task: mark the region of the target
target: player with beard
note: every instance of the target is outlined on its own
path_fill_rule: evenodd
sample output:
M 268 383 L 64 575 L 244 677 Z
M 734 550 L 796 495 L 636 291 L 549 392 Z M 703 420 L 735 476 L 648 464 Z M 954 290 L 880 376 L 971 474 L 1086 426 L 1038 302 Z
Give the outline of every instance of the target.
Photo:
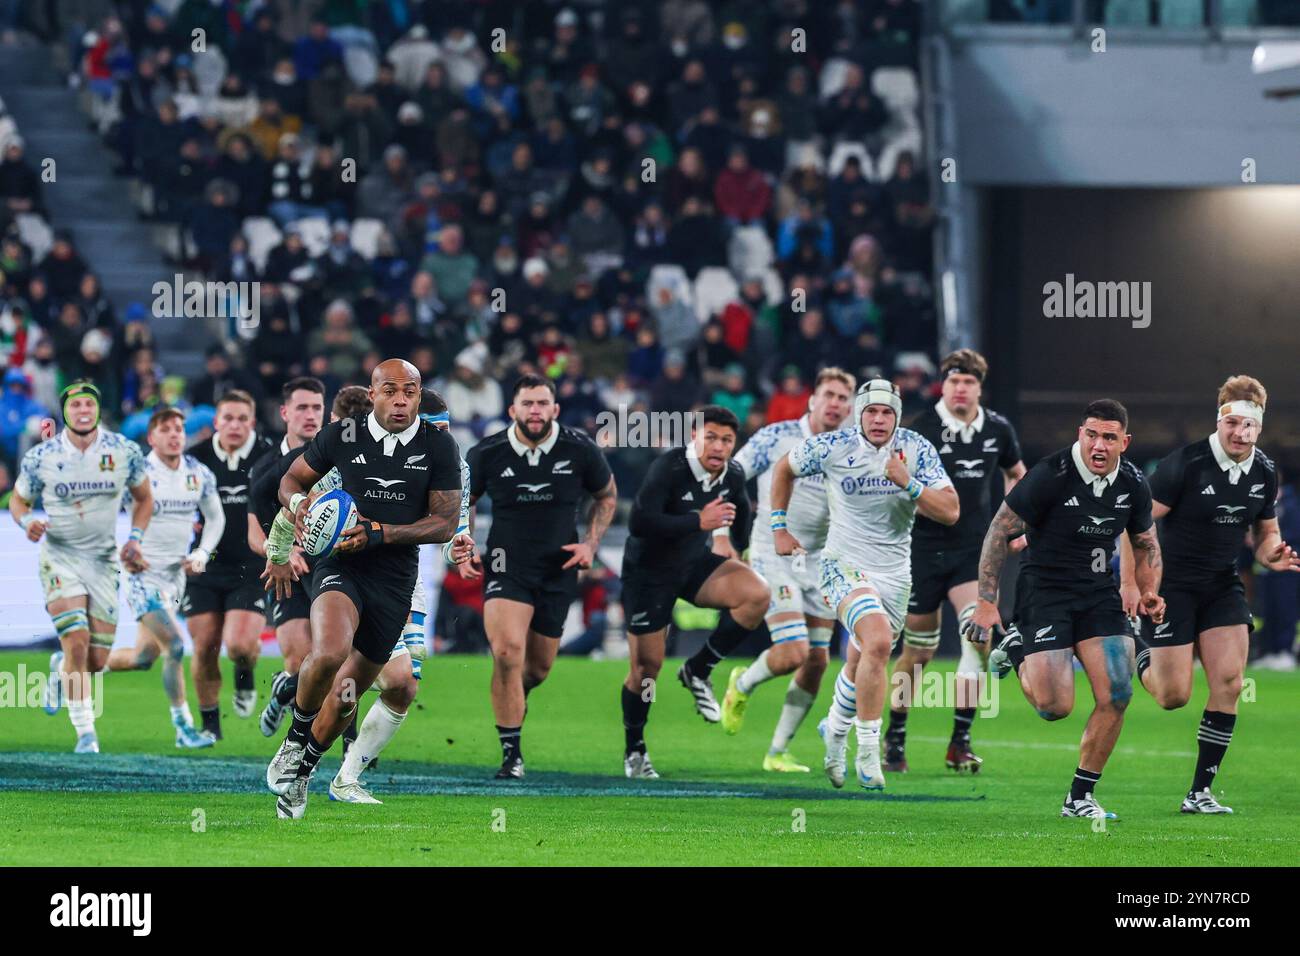
M 220 655 L 223 645 L 234 666 L 233 710 L 239 718 L 253 715 L 257 699 L 254 668 L 260 653 L 260 638 L 265 622 L 265 600 L 259 576 L 263 562 L 250 548 L 247 536 L 250 469 L 261 457 L 275 454 L 273 444 L 255 433 L 256 411 L 254 399 L 247 392 L 232 389 L 216 402 L 215 435 L 189 450 L 191 455 L 215 474 L 226 520 L 223 535 L 204 572 L 188 579 L 182 610 L 193 642 L 192 673 L 203 729 L 221 740 L 219 696 L 221 686 Z
M 524 773 L 521 734 L 529 694 L 545 680 L 553 664 L 569 608 L 578 596 L 578 570 L 590 568 L 616 508 L 617 489 L 606 460 L 591 438 L 580 430 L 560 425 L 554 384 L 543 376 L 525 375 L 516 382 L 509 412 L 513 425 L 479 442 L 468 454 L 471 516 L 478 499 L 487 494 L 493 502 L 492 522 L 487 543 L 488 561 L 476 554 L 460 573 L 469 579 L 485 575 L 484 623 L 493 656 L 491 700 L 503 756 L 496 779 L 523 779 Z M 586 537 L 580 541 L 577 531 L 577 507 L 586 497 L 592 498 Z
M 412 593 L 418 579 L 418 544 L 450 541 L 457 528 L 462 494 L 458 451 L 451 435 L 419 419 L 421 384 L 419 370 L 400 358 L 380 362 L 372 374 L 370 395 L 374 408 L 369 414 L 331 423 L 312 439 L 281 480 L 280 499 L 293 516 L 294 525 L 287 535 L 273 523 L 269 550 L 277 596 L 292 577 L 286 562 L 293 537 L 301 537 L 307 512 L 318 493 L 309 490 L 332 469 L 338 469 L 341 488 L 354 498 L 359 512 L 356 525 L 343 532 L 334 553 L 320 558 L 310 578 L 312 648 L 300 669 L 292 725 L 266 772 L 268 787 L 278 795 L 277 816 L 296 819 L 304 816 L 309 780 L 322 756 L 352 718 L 359 688 L 371 687 L 391 657 L 410 613 Z
M 988 370 L 986 358 L 972 349 L 961 349 L 947 356 L 941 364 L 942 393 L 939 401 L 910 422 L 909 427 L 932 442 L 959 496 L 961 516 L 955 525 L 946 525 L 920 515 L 914 524 L 912 546 L 912 591 L 902 638 L 902 649 L 894 669 L 890 721 L 885 736 L 885 772 L 906 773 L 908 768 L 905 754 L 906 722 L 912 698 L 926 664 L 933 658 L 940 641 L 942 604 L 946 598 L 957 612 L 958 631 L 976 608 L 979 555 L 984 535 L 992 518 L 991 498 L 994 482 L 1001 482 L 1005 493 L 1025 474 L 1016 431 L 1007 419 L 980 404 L 982 385 Z M 954 721 L 945 761 L 951 770 L 977 772 L 983 760 L 971 750 L 971 730 L 986 669 L 988 646 L 961 640 L 961 653 L 957 668 Z M 1023 547 L 1023 537 L 1013 549 Z
M 47 714 L 56 714 L 66 695 L 70 720 L 77 735 L 75 753 L 99 753 L 90 676 L 105 667 L 115 636 L 119 602 L 118 581 L 121 564 L 134 573 L 149 569 L 140 547 L 154 508 L 145 459 L 136 443 L 101 426 L 101 395 L 91 382 L 75 382 L 63 389 L 59 400 L 65 426 L 57 435 L 32 447 L 23 456 L 8 508 L 31 542 L 40 542 L 39 572 L 48 611 L 62 648 L 51 655 L 44 705 Z M 117 515 L 125 490 L 133 500 L 131 534 L 119 553 L 115 539 Z M 46 514 L 43 520 L 32 509 L 42 503 Z
M 763 770 L 783 772 L 808 772 L 809 768 L 795 761 L 787 747 L 816 698 L 827 663 L 834 621 L 817 582 L 817 564 L 827 531 L 829 516 L 823 478 L 820 474 L 796 481 L 789 508 L 789 521 L 794 533 L 810 550 L 807 555 L 781 556 L 776 553 L 768 522 L 755 522 L 749 548 L 749 563 L 768 583 L 772 596 L 766 620 L 772 643 L 749 668 L 733 667 L 722 705 L 722 722 L 725 732 L 735 735 L 740 729 L 749 698 L 761 684 L 777 676 L 794 672 L 771 744 L 763 761 Z M 759 515 L 771 512 L 772 466 L 803 438 L 839 429 L 852 410 L 856 379 L 842 369 L 830 367 L 818 373 L 807 414 L 798 419 L 772 423 L 753 434 L 735 458 L 749 479 L 757 478 Z
M 740 423 L 730 410 L 712 405 L 698 410 L 689 445 L 664 453 L 651 466 L 634 502 L 622 570 L 624 612 L 628 631 L 630 670 L 621 692 L 625 734 L 625 775 L 630 778 L 658 779 L 659 775 L 649 760 L 644 733 L 664 656 L 666 634 L 677 599 L 722 611 L 718 625 L 698 653 L 681 665 L 677 678 L 693 696 L 697 712 L 708 722 L 717 723 L 721 717 L 709 678 L 713 668 L 761 624 L 772 596 L 766 582 L 737 556 L 749 538 L 751 514 L 743 469 L 732 458 Z
M 1222 814 L 1233 812 L 1214 798 L 1212 786 L 1233 736 L 1253 620 L 1236 562 L 1248 530 L 1252 533 L 1255 560 L 1275 572 L 1300 571 L 1300 557 L 1282 540 L 1275 508 L 1280 480 L 1276 465 L 1258 446 L 1267 394 L 1261 383 L 1248 375 L 1231 376 L 1219 390 L 1217 428 L 1207 437 L 1167 455 L 1150 480 L 1153 517 L 1162 521 L 1158 534 L 1166 566 L 1159 595 L 1167 602 L 1163 623 L 1141 618 L 1136 665 L 1140 682 L 1165 710 L 1186 706 L 1192 693 L 1194 653 L 1202 661 L 1210 693 L 1198 730 L 1198 755 L 1192 784 L 1180 807 L 1183 813 Z M 1141 608 L 1132 545 L 1122 542 L 1121 591 L 1126 612 L 1133 616 Z
M 1133 644 L 1119 590 L 1110 569 L 1116 540 L 1125 530 L 1139 553 L 1135 575 L 1140 589 L 1140 607 L 1158 624 L 1164 617 L 1164 600 L 1160 597 L 1161 553 L 1151 515 L 1151 492 L 1142 471 L 1122 456 L 1130 441 L 1127 410 L 1117 401 L 1102 398 L 1087 405 L 1076 443 L 1040 460 L 1009 493 L 986 533 L 979 564 L 979 601 L 962 637 L 982 644 L 988 641 L 992 629 L 1002 625 L 997 605 L 1000 577 L 1011 539 L 1027 533 L 1028 545 L 1018 573 L 1014 625 L 989 658 L 1000 677 L 1015 668 L 1027 700 L 1043 720 L 1056 721 L 1071 714 L 1075 697 L 1074 659 L 1079 659 L 1096 700 L 1081 741 L 1079 764 L 1061 810 L 1062 817 L 1115 818 L 1096 801 L 1094 792 L 1121 731 L 1125 712 L 1132 695 Z
M 282 388 L 282 403 L 278 412 L 285 425 L 285 433 L 278 445 L 278 455 L 266 455 L 251 467 L 247 524 L 248 546 L 258 556 L 266 558 L 267 535 L 281 507 L 278 498 L 279 483 L 288 468 L 302 453 L 306 445 L 319 431 L 323 424 L 325 387 L 318 378 L 300 377 L 287 381 Z M 284 599 L 278 599 L 272 594 L 266 597 L 266 621 L 274 629 L 283 660 L 283 669 L 274 675 L 267 703 L 260 716 L 259 726 L 263 736 L 272 737 L 280 726 L 287 705 L 294 699 L 299 668 L 310 648 L 309 607 L 305 587 L 296 587 Z M 310 561 L 296 544 L 291 551 L 288 563 L 296 582 L 310 572 Z M 341 402 L 345 393 L 357 392 L 368 403 L 365 390 L 357 385 L 341 389 L 334 403 L 336 417 L 349 417 L 360 409 Z
M 959 500 L 933 445 L 917 432 L 898 426 L 901 404 L 899 389 L 886 379 L 871 379 L 854 396 L 853 427 L 803 438 L 774 466 L 771 519 L 775 551 L 786 556 L 804 551 L 802 543 L 788 529 L 787 513 L 796 478 L 823 474 L 829 509 L 829 532 L 818 564 L 822 595 L 850 636 L 844 667 L 837 679 L 831 708 L 818 729 L 826 745 L 824 767 L 833 787 L 844 786 L 848 731 L 856 725 L 858 745 L 855 769 L 860 787 L 870 790 L 885 789 L 880 750 L 882 714 L 886 699 L 888 659 L 902 626 L 911 584 L 910 550 L 912 526 L 917 512 L 950 526 L 959 519 Z

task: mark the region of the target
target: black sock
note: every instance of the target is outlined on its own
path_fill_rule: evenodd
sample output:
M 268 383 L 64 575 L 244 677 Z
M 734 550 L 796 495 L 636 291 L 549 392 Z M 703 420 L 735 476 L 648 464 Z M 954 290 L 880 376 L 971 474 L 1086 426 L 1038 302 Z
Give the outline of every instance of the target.
M 621 698 L 625 736 L 625 754 L 630 754 L 634 752 L 645 753 L 644 729 L 647 722 L 651 701 L 643 699 L 642 694 L 633 691 L 624 686 L 621 690 Z
M 886 737 L 902 746 L 905 739 L 908 710 L 897 710 L 891 709 L 889 724 L 886 733 Z
M 202 729 L 209 732 L 219 738 L 221 737 L 220 720 L 220 709 L 219 705 L 214 705 L 210 707 L 204 707 L 200 706 L 200 713 Z
M 502 748 L 503 762 L 517 758 L 522 759 L 521 744 L 521 726 L 508 727 L 496 724 L 496 728 Z
M 1095 788 L 1101 777 L 1101 773 L 1088 771 L 1081 768 L 1077 768 L 1071 785 L 1070 800 L 1081 800 L 1089 793 L 1095 793 Z
M 281 689 L 275 696 L 276 701 L 282 706 L 290 704 L 295 699 L 298 682 L 298 674 L 291 675 L 285 680 Z
M 954 712 L 954 720 L 952 736 L 952 742 L 969 743 L 971 735 L 970 731 L 976 712 L 976 708 L 956 708 Z
M 1138 646 L 1136 657 L 1136 672 L 1139 683 L 1142 683 L 1142 677 L 1151 664 L 1151 650 L 1149 646 L 1142 644 Z
M 287 735 L 287 740 L 301 744 L 306 744 L 312 724 L 319 711 L 314 711 L 307 713 L 300 711 L 295 704 L 293 708 L 293 720 Z
M 241 664 L 236 664 L 234 670 L 234 684 L 236 691 L 250 691 L 255 690 L 255 679 L 253 667 Z
M 1198 741 L 1198 756 L 1196 770 L 1191 788 L 1191 792 L 1199 792 L 1210 788 L 1231 741 L 1236 719 L 1235 714 L 1211 711 L 1207 709 L 1203 713 L 1197 737 Z
M 347 750 L 356 740 L 358 735 L 357 722 L 357 708 L 354 707 L 353 712 L 348 724 L 345 727 L 342 733 L 344 755 Z
M 321 744 L 309 731 L 303 756 L 297 772 L 297 777 L 309 777 L 314 771 L 321 757 L 329 749 L 327 745 Z
M 727 610 L 723 610 L 720 615 L 718 623 L 713 632 L 699 651 L 687 661 L 687 668 L 694 675 L 701 678 L 708 679 L 716 665 L 742 643 L 752 630 L 739 625 Z

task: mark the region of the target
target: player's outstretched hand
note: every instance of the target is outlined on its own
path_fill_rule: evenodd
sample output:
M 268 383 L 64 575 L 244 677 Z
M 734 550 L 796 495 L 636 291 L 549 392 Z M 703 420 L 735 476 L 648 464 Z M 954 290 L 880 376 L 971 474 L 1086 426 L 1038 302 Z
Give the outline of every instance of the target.
M 296 536 L 300 541 L 304 538 L 306 529 L 305 523 L 307 514 L 311 506 L 324 492 L 314 491 L 307 494 L 305 498 L 300 502 L 297 511 L 292 514 Z
M 1261 563 L 1272 571 L 1300 571 L 1300 555 L 1285 542 L 1281 542 Z
M 775 551 L 780 555 L 789 555 L 805 553 L 805 549 L 801 545 L 787 529 L 777 529 L 773 533 Z
M 276 600 L 284 600 L 291 596 L 293 582 L 299 580 L 299 574 L 294 570 L 292 558 L 286 564 L 276 564 L 268 560 L 264 570 L 259 577 L 265 582 L 265 590 L 273 591 L 273 595 Z
M 1158 624 L 1163 621 L 1165 612 L 1166 602 L 1159 594 L 1150 591 L 1142 594 L 1138 610 L 1142 614 L 1149 616 L 1154 623 Z
M 904 488 L 908 485 L 911 477 L 904 459 L 901 448 L 896 455 L 892 455 L 886 460 L 885 469 L 885 477 L 898 486 Z
M 130 573 L 139 573 L 148 569 L 149 565 L 142 553 L 139 542 L 134 540 L 129 540 L 121 547 L 120 556 L 123 564 Z
M 38 519 L 30 522 L 27 527 L 26 531 L 26 535 L 29 541 L 35 542 L 39 542 L 45 533 L 46 527 L 46 522 Z
M 288 564 L 294 573 L 294 580 L 299 580 L 301 576 L 310 572 L 310 568 L 306 558 L 305 554 L 301 548 L 296 545 L 292 547 Z
M 583 569 L 591 568 L 594 558 L 594 550 L 588 542 L 579 542 L 563 546 L 563 550 L 570 552 L 570 557 L 562 566 L 562 570 L 576 566 Z
M 1130 618 L 1136 617 L 1138 613 L 1138 608 L 1141 601 L 1141 592 L 1135 583 L 1128 585 L 1121 585 L 1120 590 L 1120 595 L 1123 608 L 1125 615 Z
M 994 628 L 1002 628 L 1003 624 L 996 604 L 981 598 L 977 604 L 975 612 L 962 628 L 962 638 L 974 644 L 987 644 Z

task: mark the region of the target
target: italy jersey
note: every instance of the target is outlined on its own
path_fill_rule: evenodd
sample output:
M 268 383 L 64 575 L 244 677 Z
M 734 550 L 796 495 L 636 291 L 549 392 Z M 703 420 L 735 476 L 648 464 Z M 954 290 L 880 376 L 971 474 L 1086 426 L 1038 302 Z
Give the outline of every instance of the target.
M 767 517 L 771 510 L 772 466 L 800 442 L 812 437 L 808 415 L 799 419 L 776 422 L 757 431 L 733 458 L 744 469 L 746 480 L 757 477 L 758 509 L 750 541 L 751 552 L 767 556 L 775 555 L 772 531 Z M 796 480 L 787 511 L 788 530 L 809 553 L 815 553 L 823 548 L 830 520 L 823 474 L 818 472 Z
M 150 452 L 145 461 L 154 501 L 153 515 L 142 542 L 143 553 L 151 568 L 168 569 L 177 567 L 190 551 L 194 533 L 195 513 L 201 510 L 205 519 L 203 546 L 215 550 L 224 529 L 224 515 L 215 477 L 210 469 L 188 454 L 182 455 L 178 467 L 172 468 L 165 464 L 155 452 Z
M 32 505 L 42 504 L 48 518 L 47 529 L 43 544 L 48 547 L 102 556 L 116 551 L 116 521 L 124 491 L 137 487 L 147 479 L 145 457 L 139 446 L 122 435 L 100 427 L 93 443 L 83 453 L 73 445 L 66 430 L 28 450 L 21 462 L 15 492 Z
M 910 474 L 926 488 L 944 488 L 953 486 L 933 445 L 916 431 L 900 427 L 882 448 L 874 448 L 855 427 L 810 436 L 795 444 L 789 453 L 790 465 L 796 476 L 822 475 L 829 509 L 829 526 L 824 554 L 857 568 L 910 578 L 910 543 L 917 502 L 884 475 L 887 460 L 900 454 Z

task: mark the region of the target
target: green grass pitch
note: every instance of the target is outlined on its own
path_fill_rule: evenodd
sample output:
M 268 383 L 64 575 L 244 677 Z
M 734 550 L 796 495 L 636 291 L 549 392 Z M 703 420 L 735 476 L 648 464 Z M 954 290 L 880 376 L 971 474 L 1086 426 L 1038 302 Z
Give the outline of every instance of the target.
M 489 780 L 500 760 L 487 694 L 490 663 L 486 658 L 448 657 L 428 660 L 419 701 L 375 772 L 365 776 L 384 806 L 332 804 L 324 791 L 338 760 L 322 762 L 304 821 L 278 821 L 262 773 L 277 743 L 229 712 L 230 673 L 222 693 L 224 742 L 198 755 L 175 750 L 158 672 L 105 674 L 100 756 L 74 756 L 66 710 L 53 718 L 4 696 L 4 681 L 45 668 L 46 654 L 7 652 L 0 662 L 0 863 L 34 865 L 856 865 L 1293 865 L 1300 827 L 1293 805 L 1294 729 L 1300 719 L 1300 675 L 1250 672 L 1235 739 L 1215 790 L 1237 812 L 1231 817 L 1186 816 L 1176 811 L 1192 775 L 1196 728 L 1206 695 L 1202 674 L 1191 706 L 1165 713 L 1139 688 L 1098 797 L 1120 817 L 1098 833 L 1090 821 L 1059 819 L 1058 810 L 1076 763 L 1077 743 L 1092 698 L 1081 680 L 1076 714 L 1050 725 L 1034 716 L 1011 677 L 1000 687 L 999 716 L 975 721 L 975 746 L 985 759 L 983 773 L 959 777 L 942 766 L 951 712 L 918 707 L 909 719 L 909 775 L 890 775 L 885 795 L 833 790 L 820 771 L 822 749 L 814 728 L 829 699 L 830 681 L 791 747 L 813 773 L 780 776 L 761 771 L 761 761 L 783 698 L 786 678 L 759 689 L 738 737 L 701 722 L 667 662 L 646 738 L 662 781 L 634 782 L 622 778 L 619 691 L 626 663 L 560 659 L 547 683 L 532 696 L 524 740 L 528 778 L 502 785 Z M 264 699 L 276 661 L 259 664 L 259 691 Z M 721 690 L 731 661 L 714 675 Z

